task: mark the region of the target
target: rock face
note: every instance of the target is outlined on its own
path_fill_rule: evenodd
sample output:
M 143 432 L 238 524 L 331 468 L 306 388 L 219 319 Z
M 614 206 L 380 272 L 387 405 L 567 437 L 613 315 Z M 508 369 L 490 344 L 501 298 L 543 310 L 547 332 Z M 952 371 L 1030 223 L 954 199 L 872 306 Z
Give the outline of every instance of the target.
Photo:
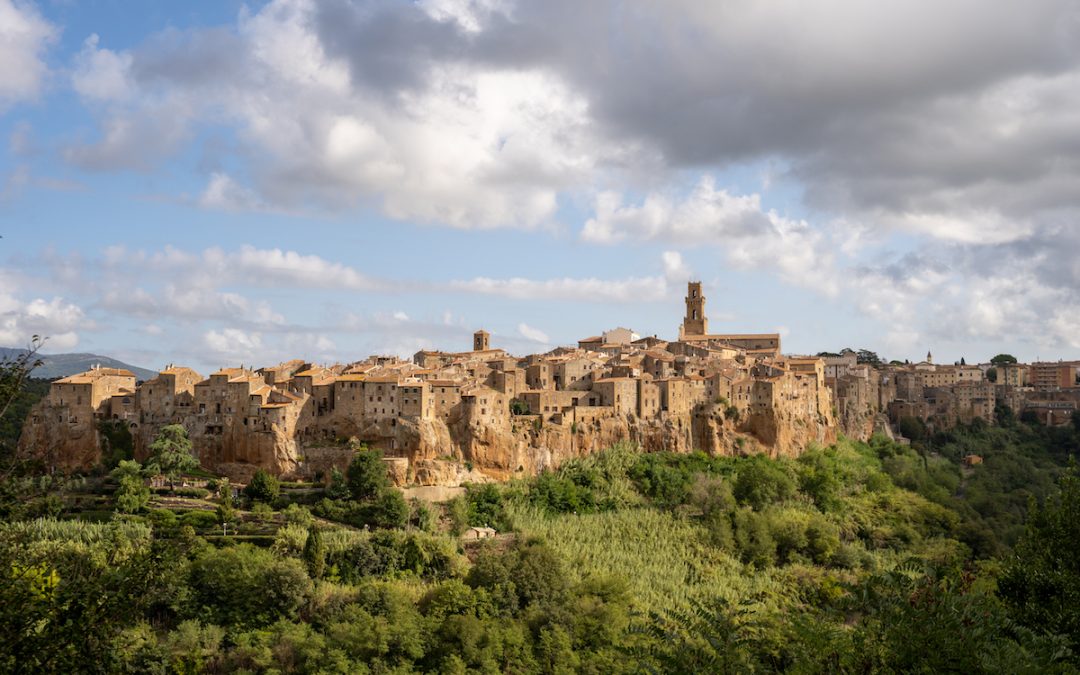
M 69 406 L 56 404 L 48 399 L 43 399 L 32 409 L 23 429 L 19 442 L 20 456 L 39 460 L 49 471 L 56 470 L 67 472 L 89 469 L 101 461 L 102 454 L 101 447 L 102 439 L 92 415 L 71 418 Z
M 195 415 L 131 424 L 138 459 L 145 460 L 151 444 L 164 423 L 180 422 L 186 428 L 202 466 L 245 482 L 260 467 L 283 477 L 328 478 L 332 468 L 345 469 L 352 455 L 347 439 L 355 439 L 383 450 L 393 482 L 399 485 L 443 486 L 532 475 L 554 468 L 571 459 L 592 454 L 626 440 L 647 452 L 666 451 L 687 453 L 698 450 L 715 455 L 766 453 L 772 456 L 796 456 L 810 443 L 828 444 L 836 439 L 836 426 L 828 419 L 769 408 L 756 413 L 735 413 L 721 404 L 699 405 L 689 413 L 659 415 L 646 420 L 630 414 L 592 418 L 582 422 L 531 415 L 505 415 L 481 419 L 469 414 L 455 414 L 446 419 L 401 419 L 362 423 L 346 415 L 330 416 L 305 425 L 269 425 L 265 430 L 233 421 L 227 426 L 206 425 Z M 101 461 L 100 440 L 92 415 L 73 424 L 46 399 L 33 410 L 19 445 L 51 466 L 66 470 L 86 470 Z
M 686 415 L 645 420 L 632 416 L 603 418 L 589 424 L 538 422 L 539 417 L 526 415 L 510 418 L 507 424 L 476 425 L 460 418 L 447 423 L 431 419 L 418 423 L 405 421 L 396 425 L 393 455 L 408 467 L 403 472 L 399 465 L 391 474 L 398 485 L 455 486 L 464 483 L 532 475 L 555 468 L 568 460 L 598 452 L 624 441 L 635 444 L 645 452 L 665 451 L 687 453 L 698 450 L 714 455 L 734 455 L 765 453 L 773 457 L 796 456 L 811 443 L 828 444 L 836 441 L 836 426 L 822 420 L 765 412 L 737 421 L 726 418 L 724 406 L 712 405 Z M 299 450 L 304 459 L 296 462 L 298 473 L 307 477 L 328 472 L 327 455 L 333 449 L 313 447 Z M 357 432 L 354 438 L 377 445 L 386 443 L 376 428 Z M 348 451 L 338 451 L 333 463 L 340 467 L 348 461 Z

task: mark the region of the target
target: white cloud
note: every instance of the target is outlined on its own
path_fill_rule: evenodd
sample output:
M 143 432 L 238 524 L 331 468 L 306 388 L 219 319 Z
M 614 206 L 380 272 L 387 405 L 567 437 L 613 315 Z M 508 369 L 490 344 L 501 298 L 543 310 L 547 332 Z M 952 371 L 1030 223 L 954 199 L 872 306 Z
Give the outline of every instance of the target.
M 608 302 L 631 303 L 659 301 L 667 296 L 667 281 L 662 277 L 646 277 L 606 280 L 595 278 L 561 278 L 545 280 L 535 280 L 522 278 L 497 279 L 482 277 L 469 280 L 453 281 L 447 287 L 455 291 L 507 297 L 517 299 L 571 300 L 578 302 Z
M 670 282 L 674 284 L 678 284 L 689 280 L 693 272 L 683 259 L 681 253 L 674 251 L 665 251 L 662 256 L 665 278 Z
M 211 176 L 205 189 L 196 202 L 205 209 L 221 210 L 233 212 L 238 211 L 259 211 L 267 209 L 255 192 L 239 184 L 226 173 L 214 172 Z
M 609 245 L 627 239 L 695 244 L 708 244 L 725 252 L 729 261 L 740 268 L 758 268 L 773 269 L 787 282 L 809 287 L 828 294 L 835 294 L 839 287 L 832 256 L 824 245 L 824 237 L 805 221 L 786 218 L 772 210 L 764 211 L 759 194 L 734 195 L 723 189 L 717 189 L 713 177 L 705 175 L 686 198 L 676 199 L 657 193 L 649 193 L 639 205 L 624 205 L 622 195 L 610 192 L 601 193 L 595 200 L 595 215 L 586 222 L 580 236 L 584 241 Z M 681 257 L 669 259 L 665 253 L 665 267 L 670 272 L 673 265 L 681 264 Z
M 262 335 L 257 332 L 247 332 L 232 328 L 225 328 L 220 330 L 210 330 L 204 333 L 202 342 L 204 347 L 216 358 L 223 362 L 236 363 L 243 362 L 249 365 L 255 362 L 261 355 L 263 348 Z
M 0 344 L 15 347 L 25 347 L 33 336 L 37 335 L 47 339 L 46 350 L 54 352 L 66 350 L 75 347 L 79 340 L 78 330 L 93 327 L 80 307 L 59 297 L 55 297 L 50 300 L 38 298 L 24 304 L 11 295 L 0 292 Z
M 90 35 L 85 41 L 82 51 L 76 57 L 74 71 L 72 75 L 72 84 L 77 93 L 84 97 L 93 100 L 110 101 L 127 99 L 133 92 L 134 85 L 131 80 L 130 72 L 132 61 L 131 53 L 112 51 L 98 48 L 99 37 L 96 33 Z
M 518 332 L 523 338 L 547 345 L 550 344 L 550 338 L 546 333 L 523 322 L 518 324 Z
M 57 34 L 56 28 L 42 17 L 33 5 L 23 1 L 0 0 L 0 64 L 4 64 L 0 71 L 0 112 L 12 103 L 37 97 L 48 69 L 42 57 L 47 45 L 54 40 Z

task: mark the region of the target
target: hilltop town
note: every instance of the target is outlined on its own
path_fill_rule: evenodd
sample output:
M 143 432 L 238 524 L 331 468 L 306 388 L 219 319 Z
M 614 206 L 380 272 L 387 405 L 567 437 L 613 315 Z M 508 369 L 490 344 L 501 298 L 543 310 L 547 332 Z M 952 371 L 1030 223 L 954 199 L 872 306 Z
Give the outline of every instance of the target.
M 813 356 L 784 355 L 779 334 L 710 334 L 701 282 L 690 282 L 685 300 L 685 314 L 676 340 L 640 336 L 622 326 L 543 354 L 518 357 L 492 346 L 487 331 L 476 331 L 470 351 L 420 351 L 410 360 L 380 355 L 349 364 L 322 365 L 295 360 L 261 368 L 225 368 L 205 377 L 187 367 L 170 365 L 149 381 L 137 382 L 133 372 L 102 367 L 52 382 L 49 393 L 30 413 L 19 443 L 20 453 L 41 459 L 50 469 L 81 470 L 99 463 L 102 451 L 101 420 L 126 425 L 133 436 L 136 458 L 144 458 L 160 429 L 172 423 L 185 426 L 203 467 L 243 480 L 260 467 L 280 476 L 318 478 L 348 464 L 353 440 L 381 450 L 396 484 L 439 485 L 531 475 L 625 439 L 647 450 L 702 451 L 713 454 L 799 455 L 810 443 L 831 443 L 839 432 L 861 440 L 876 432 L 892 435 L 914 420 L 925 429 L 941 429 L 979 419 L 993 425 L 999 403 L 1052 425 L 1069 421 L 1080 397 L 1077 363 L 935 365 L 929 353 L 924 363 L 881 363 L 872 355 L 851 351 Z

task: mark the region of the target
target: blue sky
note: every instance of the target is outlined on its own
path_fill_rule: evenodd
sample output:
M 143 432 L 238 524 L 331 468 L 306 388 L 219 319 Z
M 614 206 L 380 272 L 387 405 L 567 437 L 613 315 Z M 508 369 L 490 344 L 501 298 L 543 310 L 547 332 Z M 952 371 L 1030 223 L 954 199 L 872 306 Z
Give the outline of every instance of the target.
M 687 279 L 703 279 L 714 331 L 779 332 L 793 354 L 865 346 L 891 358 L 986 359 L 1003 350 L 1024 358 L 1076 358 L 1080 345 L 1079 190 L 1077 8 L 1065 1 L 1007 2 L 991 17 L 971 1 L 884 3 L 871 10 L 856 2 L 741 4 L 516 2 L 455 0 L 420 2 L 38 2 L 0 1 L 0 106 L 0 344 L 22 346 L 32 334 L 49 335 L 48 351 L 93 351 L 152 368 L 174 361 L 206 370 L 296 357 L 335 362 L 426 348 L 464 349 L 479 326 L 514 354 L 542 351 L 618 325 L 673 338 Z

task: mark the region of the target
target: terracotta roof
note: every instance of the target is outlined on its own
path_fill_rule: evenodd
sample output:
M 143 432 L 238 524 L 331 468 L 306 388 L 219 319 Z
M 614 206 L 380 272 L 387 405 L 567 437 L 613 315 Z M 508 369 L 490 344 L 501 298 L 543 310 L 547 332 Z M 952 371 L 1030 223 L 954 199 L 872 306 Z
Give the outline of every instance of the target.
M 366 379 L 367 382 L 380 383 L 392 383 L 396 384 L 401 376 L 394 374 L 392 375 L 385 375 L 373 376 Z
M 191 368 L 182 366 L 174 366 L 168 368 L 161 371 L 160 370 L 161 374 L 178 375 L 188 373 L 192 373 L 197 375 L 198 373 Z
M 57 384 L 86 384 L 91 383 L 100 378 L 105 377 L 135 377 L 134 373 L 126 369 L 104 368 L 97 368 L 54 381 Z

